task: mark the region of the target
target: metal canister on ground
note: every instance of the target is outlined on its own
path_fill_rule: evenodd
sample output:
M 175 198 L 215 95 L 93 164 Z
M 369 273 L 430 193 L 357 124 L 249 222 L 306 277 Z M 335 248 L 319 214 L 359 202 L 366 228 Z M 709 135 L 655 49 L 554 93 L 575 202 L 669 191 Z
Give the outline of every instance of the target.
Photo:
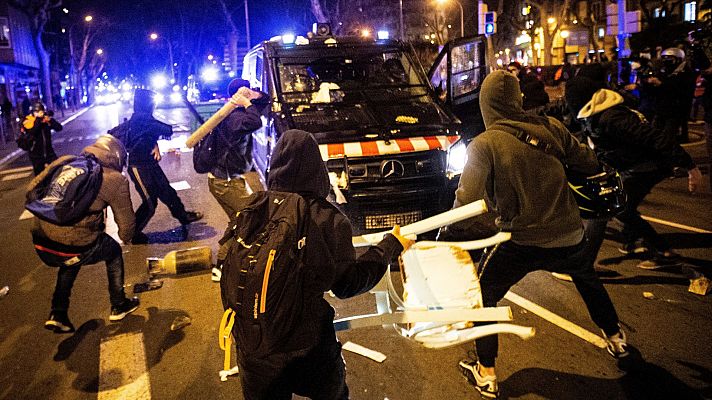
M 150 257 L 146 259 L 148 272 L 149 276 L 162 275 L 160 274 L 178 275 L 210 269 L 212 265 L 212 251 L 210 247 L 202 246 L 204 247 L 197 247 L 181 250 L 175 250 L 168 253 L 162 258 L 156 257 Z

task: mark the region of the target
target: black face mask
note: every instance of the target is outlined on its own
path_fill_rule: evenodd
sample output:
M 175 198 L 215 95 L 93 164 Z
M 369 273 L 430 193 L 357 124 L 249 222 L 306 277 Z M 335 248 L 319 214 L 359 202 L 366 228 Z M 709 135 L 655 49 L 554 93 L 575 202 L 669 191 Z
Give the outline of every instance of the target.
M 671 74 L 678 67 L 680 63 L 677 59 L 678 58 L 666 58 L 668 59 L 663 59 L 663 72 L 666 74 Z

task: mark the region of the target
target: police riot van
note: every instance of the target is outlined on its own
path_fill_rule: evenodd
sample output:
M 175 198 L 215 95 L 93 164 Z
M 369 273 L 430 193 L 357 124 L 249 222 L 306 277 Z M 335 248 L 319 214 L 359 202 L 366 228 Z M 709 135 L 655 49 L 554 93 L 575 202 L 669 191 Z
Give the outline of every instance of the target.
M 484 129 L 476 124 L 469 124 L 470 133 L 452 111 L 460 107 L 464 117 L 479 113 L 478 101 L 479 87 L 486 74 L 484 40 L 480 37 L 459 40 L 446 46 L 438 57 L 429 79 L 416 57 L 413 46 L 399 41 L 325 35 L 307 38 L 277 37 L 256 46 L 245 56 L 242 77 L 271 97 L 272 104 L 261 128 L 253 133 L 253 157 L 257 170 L 265 180 L 269 172 L 271 154 L 280 135 L 288 129 L 299 129 L 312 133 L 319 144 L 322 157 L 328 168 L 332 189 L 331 201 L 348 215 L 357 233 L 387 229 L 396 224 L 405 225 L 450 209 L 465 161 L 466 140 Z

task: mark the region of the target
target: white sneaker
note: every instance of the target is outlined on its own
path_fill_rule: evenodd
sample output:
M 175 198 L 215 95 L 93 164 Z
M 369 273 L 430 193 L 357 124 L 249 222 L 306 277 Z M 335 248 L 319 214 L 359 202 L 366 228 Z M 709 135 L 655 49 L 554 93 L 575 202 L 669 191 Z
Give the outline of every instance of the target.
M 626 335 L 622 328 L 621 329 L 619 323 L 619 331 L 615 334 L 611 336 L 606 336 L 604 332 L 605 340 L 607 344 L 607 351 L 615 358 L 620 358 L 628 356 L 627 346 L 627 340 Z
M 216 267 L 213 267 L 211 271 L 211 280 L 215 282 L 220 282 L 222 273 L 220 268 Z

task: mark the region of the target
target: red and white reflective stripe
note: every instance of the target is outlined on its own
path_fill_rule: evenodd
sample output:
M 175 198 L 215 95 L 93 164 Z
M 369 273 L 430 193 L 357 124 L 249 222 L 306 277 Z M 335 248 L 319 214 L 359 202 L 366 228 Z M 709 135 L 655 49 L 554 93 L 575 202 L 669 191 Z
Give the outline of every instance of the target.
M 319 145 L 322 158 L 325 161 L 331 159 L 346 157 L 351 157 L 372 156 L 401 153 L 423 151 L 438 149 L 446 150 L 454 143 L 461 138 L 460 136 L 454 135 L 449 136 L 442 135 L 438 136 L 431 136 L 395 139 L 386 144 L 383 140 L 376 141 L 360 142 L 336 143 Z

